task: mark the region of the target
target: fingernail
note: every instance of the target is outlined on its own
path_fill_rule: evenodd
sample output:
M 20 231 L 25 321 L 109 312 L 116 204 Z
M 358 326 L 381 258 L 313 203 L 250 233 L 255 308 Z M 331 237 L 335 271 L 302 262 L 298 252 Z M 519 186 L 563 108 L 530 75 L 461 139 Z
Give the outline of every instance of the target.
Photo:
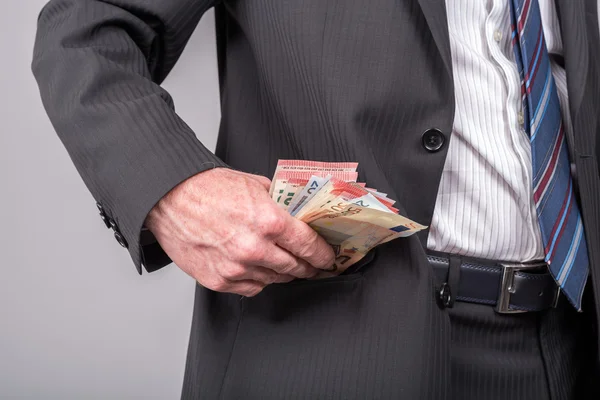
M 328 269 L 324 269 L 323 271 L 330 272 L 336 271 L 337 270 L 337 266 L 335 264 Z

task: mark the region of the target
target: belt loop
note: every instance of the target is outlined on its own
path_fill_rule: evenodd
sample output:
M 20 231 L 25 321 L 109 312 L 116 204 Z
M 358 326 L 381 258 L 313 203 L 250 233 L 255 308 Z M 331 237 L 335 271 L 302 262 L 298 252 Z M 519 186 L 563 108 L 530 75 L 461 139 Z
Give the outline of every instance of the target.
M 462 257 L 458 255 L 449 255 L 449 264 L 448 275 L 446 280 L 448 285 L 450 289 L 450 298 L 449 296 L 447 307 L 452 308 L 455 302 L 457 294 L 459 290 L 460 282 L 460 268 L 462 264 Z

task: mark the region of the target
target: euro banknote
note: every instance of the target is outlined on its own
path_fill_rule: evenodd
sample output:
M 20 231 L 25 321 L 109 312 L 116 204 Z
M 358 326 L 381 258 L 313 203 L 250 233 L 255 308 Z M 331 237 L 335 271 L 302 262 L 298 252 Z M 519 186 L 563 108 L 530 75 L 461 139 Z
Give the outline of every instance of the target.
M 359 261 L 370 251 L 377 246 L 395 239 L 411 235 L 427 227 L 398 214 L 398 209 L 392 206 L 396 202 L 374 188 L 368 188 L 365 183 L 356 182 L 358 175 L 357 171 L 358 163 L 333 163 L 299 160 L 280 160 L 272 181 L 271 196 L 275 202 L 293 216 L 306 223 L 324 238 L 333 247 L 336 257 L 332 272 L 322 272 L 317 278 L 333 276 L 341 273 Z

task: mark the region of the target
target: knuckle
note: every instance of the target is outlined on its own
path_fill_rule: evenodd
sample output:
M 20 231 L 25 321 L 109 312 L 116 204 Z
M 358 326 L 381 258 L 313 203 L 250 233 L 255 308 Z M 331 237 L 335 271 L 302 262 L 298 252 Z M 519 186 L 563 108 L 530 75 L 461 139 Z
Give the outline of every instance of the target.
M 278 212 L 278 210 L 268 210 L 261 214 L 259 224 L 261 229 L 265 234 L 270 235 L 277 236 L 281 234 L 285 230 L 286 224 L 285 216 Z
M 311 266 L 307 266 L 304 270 L 305 277 L 307 278 L 311 278 L 317 275 L 320 271 L 317 269 Z
M 287 275 L 294 275 L 298 268 L 298 265 L 295 263 L 290 263 L 283 264 L 279 272 L 280 274 Z
M 271 180 L 268 178 L 264 176 L 260 175 L 251 175 L 252 179 L 256 180 L 260 185 L 266 186 L 270 186 L 271 184 Z
M 221 274 L 225 279 L 236 280 L 237 280 L 245 276 L 246 272 L 246 270 L 243 266 L 239 265 L 230 265 L 230 266 L 224 269 Z
M 215 279 L 213 282 L 206 286 L 207 288 L 217 292 L 226 292 L 228 291 L 230 287 L 230 283 L 228 282 L 224 279 Z
M 258 262 L 264 259 L 265 255 L 265 251 L 263 247 L 258 245 L 250 247 L 245 251 L 245 259 L 248 260 Z
M 247 252 L 249 259 L 259 261 L 264 259 L 266 254 L 265 248 L 257 243 L 256 245 L 252 247 L 253 248 Z
M 276 281 L 276 283 L 285 283 L 293 281 L 296 278 L 294 277 L 295 276 L 282 274 L 283 275 L 279 275 Z
M 235 248 L 234 250 L 240 260 L 260 260 L 264 257 L 265 253 L 264 247 L 260 245 L 259 241 L 255 238 L 247 235 L 236 240 L 234 244 Z
M 329 267 L 334 263 L 335 259 L 332 247 L 325 243 L 319 243 L 314 246 L 314 257 L 313 257 L 320 267 L 321 266 L 325 267 Z
M 324 258 L 326 263 L 329 265 L 327 266 L 333 265 L 336 260 L 336 257 L 333 249 L 331 246 L 327 245 L 326 250 L 326 254 Z
M 266 272 L 262 280 L 265 284 L 270 284 L 274 283 L 278 281 L 278 274 L 274 272 Z
M 310 257 L 314 255 L 318 250 L 318 237 L 316 233 L 312 230 L 303 234 L 299 244 L 299 250 L 302 255 L 306 257 Z
M 278 267 L 276 270 L 277 274 L 290 275 L 294 274 L 299 268 L 300 270 L 302 266 L 297 258 L 292 255 L 288 255 L 287 257 L 281 257 L 278 261 Z
M 244 295 L 247 297 L 253 297 L 259 294 L 263 290 L 265 286 L 260 285 L 256 284 L 244 290 Z
M 315 269 L 307 265 L 301 264 L 303 263 L 299 263 L 291 267 L 287 272 L 283 272 L 283 274 L 288 275 L 294 276 L 300 278 L 309 278 L 315 275 L 314 274 L 313 271 L 317 271 Z

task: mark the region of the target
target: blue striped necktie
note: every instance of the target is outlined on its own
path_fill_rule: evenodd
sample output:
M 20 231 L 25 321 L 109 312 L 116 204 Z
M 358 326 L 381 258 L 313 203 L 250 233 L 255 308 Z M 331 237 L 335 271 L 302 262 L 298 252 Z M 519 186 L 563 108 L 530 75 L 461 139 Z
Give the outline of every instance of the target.
M 581 299 L 588 274 L 589 264 L 587 249 L 582 221 L 574 192 L 570 168 L 569 156 L 556 86 L 551 72 L 549 56 L 545 43 L 538 0 L 509 0 L 511 4 L 512 42 L 521 76 L 523 105 L 525 117 L 525 129 L 530 138 L 533 166 L 533 193 L 545 251 L 545 260 L 549 265 L 551 273 L 570 302 L 580 311 Z

